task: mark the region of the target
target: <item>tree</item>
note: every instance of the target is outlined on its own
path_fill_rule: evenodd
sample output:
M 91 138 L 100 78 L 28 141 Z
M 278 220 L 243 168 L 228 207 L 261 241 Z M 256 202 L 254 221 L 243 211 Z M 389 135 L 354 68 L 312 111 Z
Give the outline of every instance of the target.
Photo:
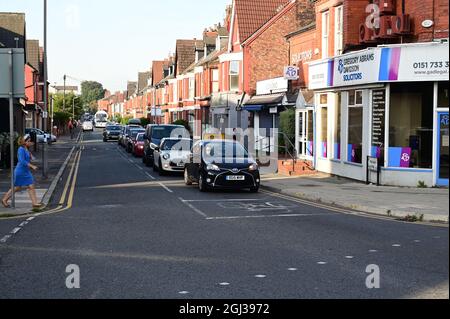
M 81 98 L 83 105 L 85 105 L 91 107 L 95 105 L 96 105 L 97 101 L 103 99 L 105 95 L 106 90 L 104 89 L 102 84 L 94 81 L 85 81 L 81 83 L 81 87 L 82 93 Z
M 63 109 L 64 103 L 64 95 L 62 94 L 53 94 L 52 96 L 54 100 L 54 113 L 63 112 L 70 114 L 72 117 L 72 110 L 73 106 L 75 106 L 74 111 L 75 109 L 75 118 L 79 117 L 84 113 L 83 104 L 80 98 L 76 96 L 72 93 L 70 93 L 65 95 L 65 110 Z
M 295 128 L 296 119 L 295 121 L 296 116 L 295 109 L 291 108 L 281 113 L 280 114 L 280 133 L 284 133 L 279 136 L 280 153 L 285 153 L 287 149 L 291 152 L 293 152 L 292 146 L 284 139 L 288 138 L 294 145 L 295 141 L 295 134 L 296 126 Z

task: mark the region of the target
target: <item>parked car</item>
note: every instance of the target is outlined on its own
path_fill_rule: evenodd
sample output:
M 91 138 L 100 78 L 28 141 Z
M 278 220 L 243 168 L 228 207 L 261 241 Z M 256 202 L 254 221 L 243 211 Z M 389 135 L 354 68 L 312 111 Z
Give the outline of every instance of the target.
M 145 133 L 145 129 L 141 128 L 132 128 L 134 129 L 130 129 L 129 134 L 128 134 L 125 142 L 126 144 L 125 146 L 128 153 L 132 153 L 134 144 L 138 134 L 142 133 L 143 134 Z
M 144 133 L 139 133 L 136 138 L 133 142 L 132 154 L 136 157 L 143 157 L 144 153 L 144 144 L 145 146 L 144 139 Z
M 82 125 L 83 132 L 89 131 L 92 132 L 94 131 L 94 123 L 93 125 L 92 121 L 84 121 Z
M 145 139 L 144 153 L 143 162 L 148 166 L 152 166 L 154 163 L 154 150 L 159 146 L 164 138 L 190 138 L 190 134 L 184 126 L 176 125 L 159 125 L 151 124 L 147 126 L 145 135 L 144 139 Z
M 57 138 L 56 136 L 45 132 L 39 129 L 33 128 L 28 128 L 30 129 L 25 129 L 25 134 L 30 134 L 31 136 L 34 132 L 36 134 L 37 142 L 38 143 L 44 143 L 45 138 L 47 139 L 47 143 L 52 144 L 50 143 L 55 143 L 57 142 Z
M 124 127 L 122 131 L 119 135 L 119 139 L 118 144 L 125 148 L 127 145 L 127 141 L 132 129 L 141 129 L 143 128 L 139 125 L 128 125 Z
M 108 142 L 110 140 L 118 140 L 122 129 L 122 126 L 118 125 L 110 124 L 105 129 L 103 133 L 103 140 L 104 142 Z
M 210 140 L 206 141 L 199 141 L 193 147 L 189 162 L 185 167 L 184 176 L 186 186 L 194 183 L 198 183 L 199 190 L 203 192 L 216 188 L 233 189 L 250 189 L 251 192 L 258 192 L 260 187 L 260 173 L 259 166 L 242 145 L 236 141 L 216 140 Z
M 163 175 L 167 172 L 184 172 L 185 165 L 189 162 L 192 146 L 193 143 L 191 139 L 170 138 L 166 138 L 161 141 L 160 146 L 156 147 L 154 151 L 154 164 L 153 169 L 161 175 Z

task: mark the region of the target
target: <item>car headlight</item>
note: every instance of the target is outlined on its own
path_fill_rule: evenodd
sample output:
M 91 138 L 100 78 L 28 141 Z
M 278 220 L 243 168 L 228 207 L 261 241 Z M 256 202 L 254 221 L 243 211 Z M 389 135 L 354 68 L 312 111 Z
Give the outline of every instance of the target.
M 255 163 L 251 165 L 250 164 L 249 169 L 251 171 L 255 171 L 259 170 L 259 168 L 258 164 Z
M 209 164 L 208 166 L 207 164 L 207 171 L 220 171 L 220 169 L 217 165 L 213 164 Z
M 170 154 L 165 154 L 162 156 L 164 160 L 169 160 L 170 158 Z

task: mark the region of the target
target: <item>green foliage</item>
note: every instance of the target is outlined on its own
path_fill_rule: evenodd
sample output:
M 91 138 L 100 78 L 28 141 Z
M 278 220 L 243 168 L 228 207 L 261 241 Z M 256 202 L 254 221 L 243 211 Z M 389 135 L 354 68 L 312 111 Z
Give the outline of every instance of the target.
M 121 122 L 118 122 L 123 125 L 128 125 L 128 122 L 132 119 L 134 118 L 131 116 L 126 116 L 122 118 Z
M 83 104 L 80 98 L 73 94 L 73 93 L 66 94 L 65 99 L 64 98 L 64 94 L 56 94 L 52 95 L 54 102 L 53 107 L 54 105 L 54 113 L 62 112 L 66 112 L 72 114 L 73 107 L 74 107 L 75 113 L 75 118 L 79 118 L 84 112 Z M 65 110 L 64 107 L 64 99 L 65 101 Z
M 279 127 L 280 133 L 285 133 L 292 143 L 295 143 L 295 131 L 296 127 L 295 120 L 296 115 L 295 113 L 295 109 L 291 108 L 281 113 L 280 114 L 280 123 Z M 286 153 L 286 146 L 288 149 L 292 154 L 293 150 L 289 142 L 286 142 L 285 139 L 286 137 L 282 134 L 280 134 L 279 139 L 280 153 Z
M 192 128 L 190 126 L 189 122 L 185 121 L 185 120 L 180 119 L 178 120 L 174 122 L 173 121 L 173 125 L 180 125 L 185 127 L 187 131 L 188 130 L 192 135 Z
M 114 115 L 114 119 L 117 123 L 121 124 L 123 119 L 121 115 L 121 114 L 118 113 Z
M 54 122 L 56 126 L 60 128 L 64 128 L 68 123 L 70 119 L 72 116 L 72 114 L 68 112 L 64 112 L 60 111 L 54 113 Z
M 421 188 L 428 188 L 428 187 L 424 181 L 419 181 L 418 184 L 418 186 L 416 187 Z
M 144 128 L 148 126 L 147 125 L 151 124 L 150 123 L 150 120 L 148 118 L 144 117 L 143 117 L 140 119 L 141 123 L 141 124 Z
M 105 94 L 106 89 L 104 89 L 102 84 L 94 81 L 85 81 L 81 83 L 81 87 L 82 93 L 81 98 L 83 105 L 90 106 L 91 108 L 96 105 L 97 101 L 103 99 Z

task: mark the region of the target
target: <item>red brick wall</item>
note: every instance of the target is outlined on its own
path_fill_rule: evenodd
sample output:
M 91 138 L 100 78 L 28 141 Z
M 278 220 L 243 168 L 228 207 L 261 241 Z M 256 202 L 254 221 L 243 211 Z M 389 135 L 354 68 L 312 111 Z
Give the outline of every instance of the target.
M 309 67 L 308 63 L 318 59 L 320 59 L 321 55 L 315 53 L 315 48 L 318 48 L 319 44 L 318 42 L 320 39 L 317 34 L 317 33 L 315 28 L 308 31 L 302 33 L 295 36 L 290 39 L 290 64 L 299 67 L 299 80 L 292 83 L 294 87 L 306 88 L 308 85 L 308 77 Z
M 295 31 L 296 27 L 296 8 L 294 7 L 265 31 L 252 43 L 247 47 L 245 52 L 246 56 L 246 63 L 249 63 L 245 67 L 246 72 L 245 77 L 247 78 L 244 84 L 244 91 L 248 94 L 254 95 L 256 91 L 256 83 L 259 81 L 283 76 L 284 67 L 289 64 L 289 44 L 286 40 L 285 36 L 290 33 Z

